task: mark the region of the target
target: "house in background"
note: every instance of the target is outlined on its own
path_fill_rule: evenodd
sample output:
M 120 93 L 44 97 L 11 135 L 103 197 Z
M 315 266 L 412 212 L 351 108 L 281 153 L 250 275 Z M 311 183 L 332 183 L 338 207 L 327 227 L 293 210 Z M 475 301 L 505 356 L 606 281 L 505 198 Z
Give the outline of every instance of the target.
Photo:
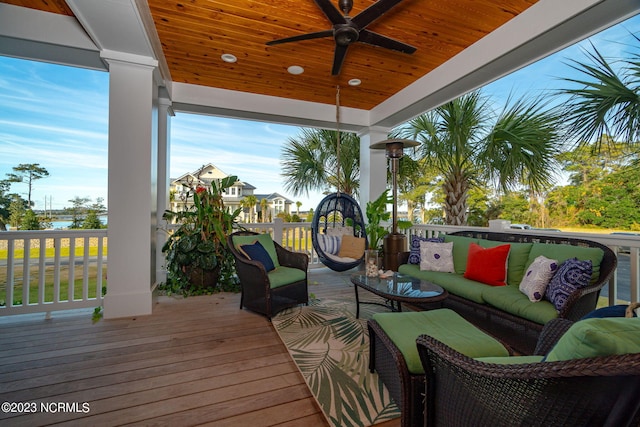
M 287 214 L 291 214 L 291 207 L 294 202 L 278 193 L 272 193 L 270 194 L 261 194 L 255 195 L 257 199 L 256 211 L 257 211 L 261 221 L 265 222 L 270 222 L 281 213 Z M 266 216 L 266 220 L 262 218 L 261 202 L 263 199 L 267 199 Z
M 268 194 L 254 194 L 256 187 L 239 179 L 223 196 L 225 206 L 231 210 L 243 208 L 239 218 L 241 222 L 263 222 L 262 215 L 261 200 L 266 199 L 265 215 L 268 222 L 281 213 L 290 214 L 293 201 L 276 192 Z M 229 175 L 214 165 L 210 163 L 192 172 L 186 173 L 178 178 L 170 180 L 170 211 L 182 211 L 193 204 L 192 194 L 188 190 L 199 186 L 210 187 L 213 180 L 218 183 Z M 253 195 L 256 199 L 256 205 L 251 209 L 243 205 L 243 199 Z
M 185 174 L 176 179 L 170 179 L 170 210 L 175 211 L 179 211 L 184 210 L 186 206 L 191 206 L 193 202 L 192 195 L 189 194 L 189 188 L 194 188 L 198 186 L 210 187 L 213 180 L 218 183 L 229 175 L 214 165 L 209 163 L 194 171 Z M 225 206 L 233 210 L 241 207 L 241 202 L 244 197 L 252 195 L 256 187 L 239 180 L 223 195 Z

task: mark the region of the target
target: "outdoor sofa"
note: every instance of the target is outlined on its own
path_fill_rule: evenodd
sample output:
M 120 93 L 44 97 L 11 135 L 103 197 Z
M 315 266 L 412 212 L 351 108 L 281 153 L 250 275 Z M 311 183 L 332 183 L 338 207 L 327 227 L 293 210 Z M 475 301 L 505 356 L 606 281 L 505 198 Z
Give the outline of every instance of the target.
M 596 242 L 557 236 L 492 232 L 462 231 L 443 236 L 443 243 L 452 243 L 453 273 L 421 270 L 419 265 L 407 263 L 410 254 L 405 254 L 398 272 L 435 283 L 446 289 L 450 295 L 442 302 L 442 310 L 376 314 L 368 323 L 370 342 L 370 369 L 377 372 L 402 411 L 402 426 L 422 424 L 422 404 L 424 396 L 424 370 L 420 363 L 415 343 L 419 335 L 426 334 L 449 344 L 469 357 L 493 356 L 504 357 L 513 354 L 534 355 L 543 327 L 555 319 L 576 321 L 595 309 L 600 291 L 616 268 L 617 258 L 611 249 Z M 565 295 L 560 311 L 551 301 L 543 300 L 533 302 L 518 287 L 530 265 L 541 255 L 562 264 L 566 259 L 591 260 L 591 274 L 588 285 Z M 505 286 L 491 286 L 464 277 L 471 243 L 484 248 L 493 248 L 509 243 Z
M 459 231 L 443 236 L 444 242 L 453 242 L 454 273 L 448 273 L 420 270 L 419 264 L 408 264 L 409 253 L 404 253 L 398 272 L 438 284 L 448 291 L 449 296 L 443 303 L 443 307 L 451 308 L 475 325 L 501 339 L 522 354 L 532 354 L 540 332 L 545 324 L 556 317 L 576 321 L 595 309 L 600 291 L 615 271 L 617 264 L 617 258 L 614 252 L 605 245 L 592 241 L 565 237 L 561 234 L 546 236 L 524 233 L 513 233 L 478 231 Z M 555 260 L 560 264 L 569 259 L 590 260 L 592 264 L 591 278 L 588 286 L 573 291 L 564 297 L 562 306 L 559 311 L 550 300 L 543 299 L 534 303 L 518 288 L 526 271 L 539 255 Z M 507 263 L 506 286 L 492 286 L 465 278 L 470 243 L 475 243 L 484 248 L 492 248 L 506 244 L 510 245 Z

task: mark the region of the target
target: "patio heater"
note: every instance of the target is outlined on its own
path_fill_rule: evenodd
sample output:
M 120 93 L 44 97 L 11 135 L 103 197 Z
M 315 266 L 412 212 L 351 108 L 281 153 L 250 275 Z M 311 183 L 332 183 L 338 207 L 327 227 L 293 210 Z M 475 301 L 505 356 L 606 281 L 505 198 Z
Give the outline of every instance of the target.
M 384 149 L 386 156 L 390 161 L 392 180 L 392 197 L 393 201 L 392 210 L 392 229 L 390 233 L 386 235 L 383 241 L 383 265 L 385 269 L 397 271 L 399 266 L 398 255 L 406 250 L 406 235 L 398 233 L 397 222 L 397 177 L 399 165 L 399 161 L 403 156 L 403 152 L 404 148 L 415 147 L 419 145 L 417 141 L 402 139 L 388 139 L 383 141 L 372 144 L 369 149 Z

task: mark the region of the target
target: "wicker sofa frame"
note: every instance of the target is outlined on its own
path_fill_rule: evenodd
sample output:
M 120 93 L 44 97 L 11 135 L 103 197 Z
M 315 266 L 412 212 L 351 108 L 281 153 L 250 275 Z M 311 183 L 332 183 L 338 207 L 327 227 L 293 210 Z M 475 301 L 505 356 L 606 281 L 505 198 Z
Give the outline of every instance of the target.
M 602 426 L 639 426 L 640 420 L 640 354 L 632 354 L 589 358 L 555 362 L 544 362 L 507 365 L 481 362 L 464 356 L 432 337 L 422 335 L 417 340 L 418 351 L 426 373 L 424 406 L 425 426 L 533 426 L 548 427 L 597 425 Z M 543 355 L 550 349 L 572 322 L 561 319 L 554 319 L 546 325 L 540 337 L 536 354 Z
M 281 266 L 299 269 L 305 272 L 304 279 L 279 287 L 271 288 L 269 278 L 263 264 L 249 259 L 238 251 L 233 242 L 233 236 L 259 235 L 258 233 L 247 231 L 237 231 L 228 236 L 227 242 L 229 248 L 235 259 L 236 272 L 241 284 L 241 293 L 240 308 L 244 308 L 263 314 L 270 319 L 281 310 L 301 304 L 308 304 L 308 282 L 307 277 L 309 258 L 308 254 L 289 251 L 274 241 L 278 261 Z

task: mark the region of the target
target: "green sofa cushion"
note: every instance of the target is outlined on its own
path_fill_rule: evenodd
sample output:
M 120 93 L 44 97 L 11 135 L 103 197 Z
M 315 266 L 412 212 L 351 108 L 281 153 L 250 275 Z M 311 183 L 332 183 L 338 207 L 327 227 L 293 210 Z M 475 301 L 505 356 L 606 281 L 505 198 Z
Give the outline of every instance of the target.
M 487 287 L 482 294 L 482 298 L 487 304 L 502 310 L 513 315 L 544 325 L 549 321 L 558 317 L 558 313 L 554 306 L 551 302 L 545 300 L 536 302 L 531 302 L 527 296 L 519 290 L 518 286 L 504 286 L 502 287 Z
M 276 251 L 275 246 L 271 237 L 269 234 L 260 234 L 256 235 L 247 235 L 245 236 L 235 235 L 231 238 L 236 248 L 242 245 L 247 244 L 251 244 L 258 240 L 261 244 L 269 254 L 276 268 L 280 266 L 277 255 Z
M 453 247 L 454 267 L 455 273 L 459 274 L 463 274 L 466 270 L 468 251 L 470 243 L 478 243 L 478 239 L 461 236 L 444 235 L 444 243 L 450 242 L 454 243 Z
M 465 320 L 451 309 L 439 309 L 430 311 L 419 312 L 381 313 L 374 314 L 373 318 L 380 326 L 402 354 L 407 364 L 408 371 L 412 374 L 424 374 L 424 370 L 417 351 L 416 340 L 419 335 L 426 334 L 435 338 L 451 347 L 457 351 L 470 357 L 493 356 L 508 356 L 508 351 L 502 344 Z
M 290 267 L 280 266 L 275 269 L 270 271 L 268 274 L 270 285 L 272 289 L 297 282 L 305 279 L 306 275 L 306 271 L 295 268 Z
M 604 256 L 604 252 L 599 248 L 582 247 L 565 244 L 556 244 L 534 243 L 531 249 L 525 270 L 538 256 L 542 255 L 548 258 L 557 260 L 559 264 L 570 258 L 576 258 L 579 260 L 590 260 L 592 263 L 592 272 L 591 283 L 593 284 L 598 279 L 600 272 L 600 265 Z
M 483 295 L 484 289 L 491 286 L 467 279 L 460 274 L 428 271 L 420 270 L 418 265 L 408 264 L 404 264 L 399 267 L 398 272 L 437 284 L 450 293 L 481 304 L 484 303 Z
M 535 356 L 520 356 L 498 357 L 485 357 L 475 358 L 475 360 L 485 363 L 489 363 L 505 365 L 512 364 L 522 364 L 537 363 L 543 361 L 544 356 L 533 355 Z
M 547 355 L 545 361 L 558 361 L 585 358 L 636 353 L 640 353 L 640 318 L 590 318 L 574 323 Z
M 480 239 L 478 243 L 484 248 L 491 248 L 509 243 L 511 245 L 507 265 L 507 284 L 512 285 L 519 286 L 520 283 L 530 263 L 528 263 L 529 255 L 534 243 L 503 242 Z

